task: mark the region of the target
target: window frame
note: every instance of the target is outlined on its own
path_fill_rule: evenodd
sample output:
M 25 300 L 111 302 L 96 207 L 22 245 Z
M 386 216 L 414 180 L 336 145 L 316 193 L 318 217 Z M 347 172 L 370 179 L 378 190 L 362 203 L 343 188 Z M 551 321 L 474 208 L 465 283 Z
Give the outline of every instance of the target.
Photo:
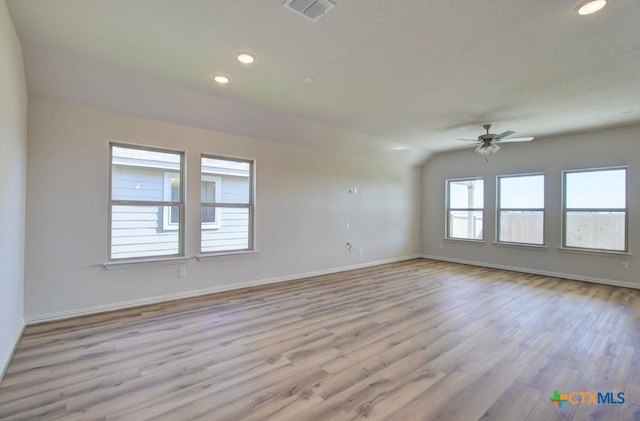
M 219 160 L 232 161 L 249 164 L 249 190 L 247 203 L 225 202 L 221 202 L 221 190 L 217 188 L 214 202 L 202 202 L 202 193 L 200 193 L 200 215 L 202 215 L 202 209 L 206 207 L 212 207 L 216 209 L 216 219 L 220 221 L 219 213 L 222 208 L 244 208 L 248 209 L 248 237 L 247 248 L 241 249 L 234 249 L 215 251 L 202 251 L 202 231 L 209 228 L 203 227 L 202 216 L 200 216 L 200 226 L 199 231 L 200 235 L 199 248 L 200 253 L 199 257 L 246 253 L 255 251 L 255 182 L 256 164 L 254 159 L 233 157 L 204 153 L 200 153 L 200 180 L 202 180 L 203 175 L 217 177 L 217 176 L 209 172 L 203 172 L 203 159 L 215 159 Z M 219 224 L 218 229 L 222 226 Z
M 160 260 L 186 256 L 185 255 L 185 175 L 186 152 L 183 151 L 144 145 L 115 142 L 109 142 L 109 149 L 108 207 L 107 262 L 133 262 L 143 260 L 152 260 L 156 259 Z M 180 155 L 179 170 L 177 171 L 180 175 L 180 201 L 122 200 L 113 200 L 113 150 L 117 147 L 122 148 L 164 153 Z M 174 229 L 178 229 L 178 252 L 173 254 L 164 254 L 117 258 L 112 257 L 112 236 L 113 206 L 123 206 L 168 207 L 176 206 L 180 208 L 179 226 Z M 170 212 L 163 212 L 163 226 L 165 217 Z M 176 173 L 176 171 L 164 171 L 170 173 Z M 166 177 L 163 172 L 163 184 Z
M 532 173 L 524 173 L 500 175 L 496 175 L 496 241 L 497 244 L 545 247 L 546 243 L 546 202 L 545 198 L 546 192 L 546 174 L 543 172 L 536 172 Z M 515 178 L 532 177 L 535 176 L 543 176 L 543 208 L 501 208 L 501 188 L 500 181 L 504 178 Z M 501 212 L 506 212 L 504 211 L 542 212 L 543 221 L 542 238 L 542 243 L 535 243 L 508 241 L 501 240 Z
M 561 227 L 562 249 L 591 252 L 608 253 L 617 254 L 629 252 L 629 166 L 618 166 L 578 169 L 562 170 L 562 218 Z M 567 174 L 608 171 L 615 171 L 617 170 L 625 170 L 625 208 L 567 208 Z M 567 214 L 570 212 L 617 212 L 624 213 L 625 226 L 624 229 L 624 250 L 614 249 L 608 249 L 584 247 L 579 247 L 567 245 Z
M 485 242 L 485 201 L 486 192 L 484 188 L 485 184 L 485 181 L 483 176 L 476 177 L 454 178 L 445 180 L 445 239 L 449 240 L 477 242 Z M 450 186 L 452 182 L 460 182 L 463 181 L 482 181 L 483 185 L 483 208 L 450 208 Z M 450 215 L 452 211 L 475 212 L 482 212 L 482 224 L 481 228 L 482 238 L 478 239 L 472 238 L 452 237 L 450 234 L 451 230 L 450 223 Z

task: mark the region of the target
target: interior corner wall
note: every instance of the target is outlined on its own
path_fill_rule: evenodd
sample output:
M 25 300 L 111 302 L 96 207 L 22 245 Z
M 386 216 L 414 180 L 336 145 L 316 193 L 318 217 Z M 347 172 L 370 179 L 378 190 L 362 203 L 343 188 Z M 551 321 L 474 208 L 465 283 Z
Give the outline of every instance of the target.
M 0 0 L 0 193 L 0 379 L 1 379 L 21 334 L 24 324 L 24 254 L 26 163 L 26 143 L 27 92 L 20 44 L 4 0 Z
M 499 152 L 485 157 L 474 153 L 473 149 L 464 149 L 437 155 L 427 162 L 423 169 L 422 240 L 424 256 L 446 260 L 464 262 L 494 267 L 512 268 L 534 273 L 552 274 L 569 278 L 640 287 L 638 275 L 640 246 L 640 150 L 637 143 L 640 138 L 640 126 L 624 127 L 535 140 L 529 143 L 505 143 Z M 581 254 L 559 250 L 562 239 L 562 170 L 594 168 L 629 165 L 628 236 L 630 256 L 591 253 Z M 546 249 L 536 249 L 514 246 L 502 246 L 494 244 L 496 228 L 496 175 L 541 172 L 545 173 L 545 236 Z M 484 176 L 485 187 L 484 244 L 445 239 L 445 179 L 472 177 Z M 621 269 L 620 260 L 627 260 L 630 267 L 626 270 Z
M 222 290 L 406 258 L 420 254 L 420 170 L 409 166 L 301 146 L 229 134 L 115 113 L 100 109 L 32 96 L 29 101 L 29 116 L 25 309 L 27 323 L 149 302 L 159 299 L 186 296 L 202 292 Z M 190 259 L 186 267 L 186 277 L 179 279 L 177 264 L 106 271 L 103 266 L 107 258 L 108 230 L 109 143 L 113 141 L 186 151 L 186 254 Z M 199 159 L 200 153 L 256 159 L 256 242 L 258 254 L 220 257 L 201 262 L 194 258 L 199 252 Z M 345 242 L 353 244 L 353 255 L 346 256 Z M 349 194 L 350 187 L 358 187 L 358 194 Z

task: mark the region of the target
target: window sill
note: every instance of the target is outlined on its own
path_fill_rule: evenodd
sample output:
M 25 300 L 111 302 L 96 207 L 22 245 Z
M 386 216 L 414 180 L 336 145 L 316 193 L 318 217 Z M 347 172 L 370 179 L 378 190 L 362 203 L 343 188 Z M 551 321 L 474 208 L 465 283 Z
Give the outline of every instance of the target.
M 189 261 L 189 257 L 168 257 L 166 258 L 140 259 L 131 260 L 115 261 L 104 263 L 103 266 L 106 270 L 114 270 L 144 267 L 148 267 L 166 265 L 171 265 L 184 264 Z
M 461 242 L 477 244 L 483 244 L 487 242 L 484 240 L 465 239 L 461 238 L 450 238 L 446 237 L 442 240 L 456 242 Z
M 546 250 L 549 248 L 545 245 L 532 244 L 524 243 L 502 242 L 496 242 L 492 243 L 496 246 L 507 247 L 525 248 L 529 249 L 533 249 L 543 251 L 541 250 Z
M 576 254 L 591 255 L 597 255 L 605 257 L 632 256 L 632 253 L 628 252 L 616 251 L 598 250 L 584 249 L 565 247 L 558 247 L 558 251 L 563 252 Z
M 206 261 L 215 260 L 223 258 L 228 258 L 248 256 L 257 255 L 259 251 L 255 250 L 245 250 L 241 251 L 233 252 L 234 251 L 226 252 L 214 253 L 197 255 L 196 257 L 198 261 Z

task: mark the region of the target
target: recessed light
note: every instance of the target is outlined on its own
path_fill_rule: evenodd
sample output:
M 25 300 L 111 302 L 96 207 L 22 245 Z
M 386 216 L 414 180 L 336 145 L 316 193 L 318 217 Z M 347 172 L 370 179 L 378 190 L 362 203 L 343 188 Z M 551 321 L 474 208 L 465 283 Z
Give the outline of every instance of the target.
M 242 52 L 237 55 L 237 57 L 238 61 L 244 64 L 250 64 L 254 62 L 255 61 L 255 57 L 251 54 L 246 52 Z
M 311 84 L 315 82 L 316 80 L 316 79 L 312 77 L 308 77 L 304 79 L 303 78 L 302 83 L 307 84 Z
M 607 2 L 606 0 L 588 0 L 580 3 L 576 8 L 576 12 L 580 15 L 589 15 L 595 13 L 604 8 Z
M 212 75 L 213 80 L 219 84 L 223 84 L 221 85 L 227 84 L 230 80 L 231 79 L 227 76 L 220 74 L 214 74 L 216 75 Z

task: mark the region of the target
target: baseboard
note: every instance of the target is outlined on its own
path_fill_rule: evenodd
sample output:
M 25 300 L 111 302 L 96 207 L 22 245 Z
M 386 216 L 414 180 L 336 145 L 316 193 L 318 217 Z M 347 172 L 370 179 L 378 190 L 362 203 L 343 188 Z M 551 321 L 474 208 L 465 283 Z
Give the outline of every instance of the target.
M 11 361 L 19 343 L 22 337 L 26 326 L 24 322 L 23 323 L 19 333 L 15 339 L 12 349 L 8 356 L 7 360 L 2 362 L 2 366 L 0 368 L 0 382 L 1 382 Z
M 534 274 L 572 280 L 582 281 L 601 284 L 631 288 L 636 289 L 640 289 L 640 284 L 603 278 L 585 276 L 581 275 L 548 271 L 519 267 L 496 264 L 484 262 L 473 261 L 462 259 L 453 258 L 431 255 L 423 255 L 422 257 L 426 259 L 436 260 L 490 268 L 507 270 L 512 271 L 530 274 Z
M 403 261 L 418 258 L 422 258 L 422 255 L 412 255 L 403 257 L 393 258 L 342 267 L 296 274 L 278 277 L 268 278 L 226 285 L 220 285 L 213 287 L 139 299 L 97 306 L 87 307 L 79 309 L 25 317 L 26 326 L 45 322 L 61 320 L 75 317 L 112 311 L 170 301 L 235 290 L 250 287 L 287 282 L 305 278 L 331 274 L 341 272 Z

